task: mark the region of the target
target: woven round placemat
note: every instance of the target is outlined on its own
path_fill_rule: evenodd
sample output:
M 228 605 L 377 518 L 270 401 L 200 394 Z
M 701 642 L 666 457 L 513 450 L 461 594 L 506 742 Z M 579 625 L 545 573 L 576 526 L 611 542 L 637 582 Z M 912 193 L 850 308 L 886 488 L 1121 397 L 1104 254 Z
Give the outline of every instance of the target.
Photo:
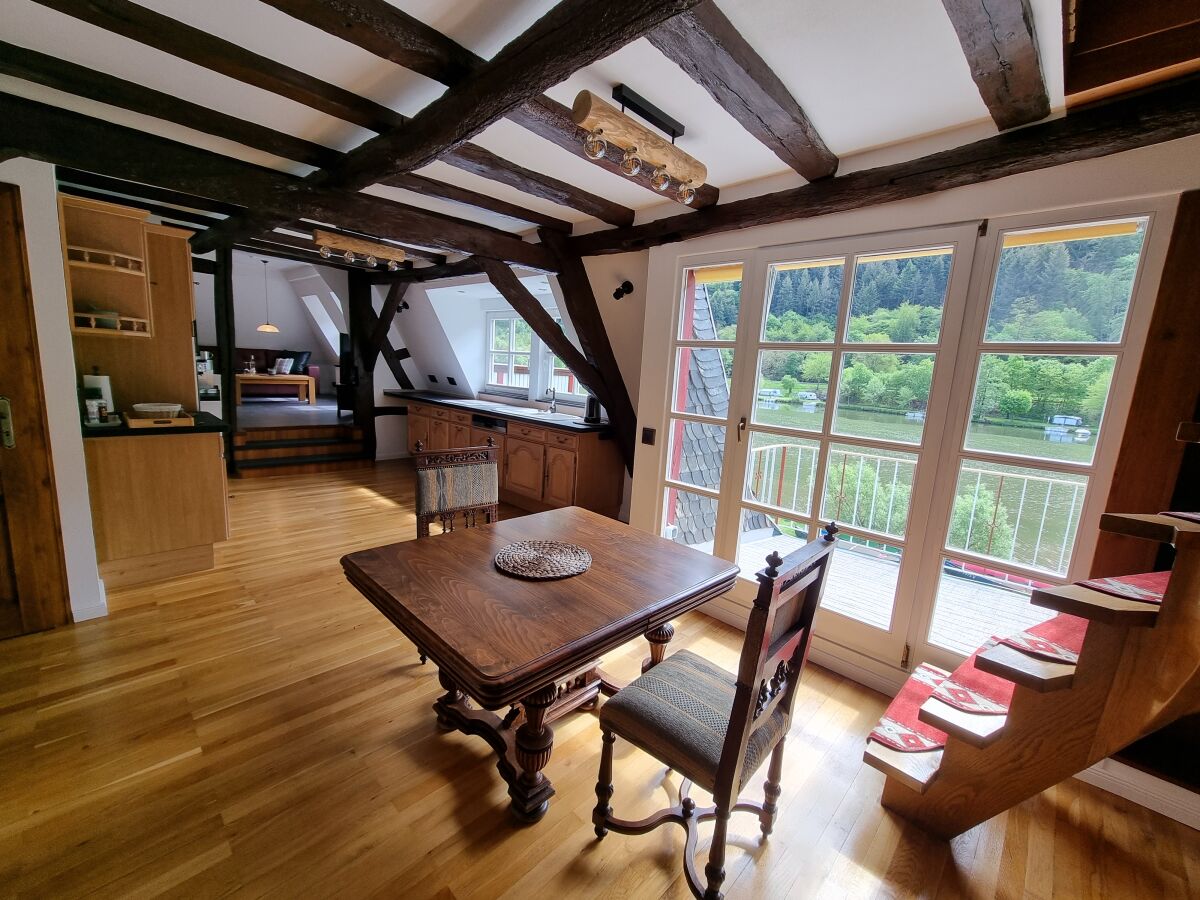
M 495 565 L 504 573 L 525 579 L 544 580 L 563 578 L 580 574 L 588 570 L 592 561 L 590 553 L 585 549 L 576 545 L 557 541 L 534 540 L 517 542 L 502 548 L 495 557 Z

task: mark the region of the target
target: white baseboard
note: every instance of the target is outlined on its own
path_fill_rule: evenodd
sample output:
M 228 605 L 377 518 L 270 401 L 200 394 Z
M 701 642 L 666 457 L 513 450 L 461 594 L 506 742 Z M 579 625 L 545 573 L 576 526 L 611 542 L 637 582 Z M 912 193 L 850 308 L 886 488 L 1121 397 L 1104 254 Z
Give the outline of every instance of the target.
M 1200 830 L 1200 794 L 1154 776 L 1141 770 L 1112 759 L 1106 759 L 1075 776 L 1079 780 L 1166 816 L 1193 829 Z

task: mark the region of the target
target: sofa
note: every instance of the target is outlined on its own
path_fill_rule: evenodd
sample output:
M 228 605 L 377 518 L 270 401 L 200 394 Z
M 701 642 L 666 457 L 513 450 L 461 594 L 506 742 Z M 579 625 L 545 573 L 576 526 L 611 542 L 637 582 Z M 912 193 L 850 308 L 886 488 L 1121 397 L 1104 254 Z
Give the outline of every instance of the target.
M 246 372 L 251 366 L 252 358 L 254 371 L 265 373 L 273 368 L 278 358 L 291 358 L 295 360 L 290 374 L 305 374 L 313 377 L 318 390 L 320 386 L 320 366 L 310 364 L 311 351 L 276 350 L 263 348 L 247 348 L 239 347 L 235 349 L 234 373 Z M 243 396 L 286 396 L 295 398 L 295 385 L 243 384 Z M 216 357 L 216 347 L 200 347 L 199 349 L 213 351 Z

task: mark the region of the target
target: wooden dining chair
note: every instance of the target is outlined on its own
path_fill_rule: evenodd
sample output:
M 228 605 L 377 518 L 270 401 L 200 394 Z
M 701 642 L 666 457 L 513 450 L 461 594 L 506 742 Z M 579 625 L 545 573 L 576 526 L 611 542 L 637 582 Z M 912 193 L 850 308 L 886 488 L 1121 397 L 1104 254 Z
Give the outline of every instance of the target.
M 443 533 L 452 532 L 457 518 L 461 515 L 464 527 L 474 527 L 481 513 L 489 524 L 498 518 L 498 452 L 494 438 L 489 437 L 486 445 L 439 451 L 424 451 L 422 442 L 415 443 L 413 459 L 416 476 L 416 511 L 418 539 L 430 536 L 430 525 L 436 518 L 440 521 Z M 425 652 L 418 647 L 421 665 L 428 661 Z
M 600 839 L 610 830 L 625 834 L 644 834 L 669 821 L 685 827 L 684 871 L 694 896 L 712 900 L 721 898 L 728 820 L 732 812 L 753 812 L 758 816 L 763 839 L 771 833 L 780 795 L 784 746 L 800 676 L 810 644 L 813 619 L 820 602 L 838 527 L 831 521 L 816 540 L 782 558 L 774 551 L 767 558 L 768 566 L 756 574 L 760 586 L 750 615 L 737 676 L 685 649 L 652 667 L 605 703 L 601 710 L 602 750 L 593 821 Z M 617 734 L 681 774 L 680 803 L 639 821 L 616 820 L 611 809 L 613 748 Z M 771 757 L 762 804 L 737 801 L 741 790 L 767 757 Z M 703 884 L 696 870 L 695 856 L 700 822 L 716 820 Z M 698 808 L 689 794 L 693 783 L 713 794 L 714 806 Z

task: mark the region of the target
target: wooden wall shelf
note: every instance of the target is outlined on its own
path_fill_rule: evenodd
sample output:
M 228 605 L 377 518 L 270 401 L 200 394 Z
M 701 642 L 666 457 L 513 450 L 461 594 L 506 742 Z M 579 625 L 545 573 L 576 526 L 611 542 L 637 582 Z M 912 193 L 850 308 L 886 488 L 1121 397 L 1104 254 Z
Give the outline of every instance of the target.
M 145 277 L 145 262 L 143 258 L 101 249 L 71 245 L 67 245 L 67 260 L 70 267 L 87 268 L 118 272 Z

